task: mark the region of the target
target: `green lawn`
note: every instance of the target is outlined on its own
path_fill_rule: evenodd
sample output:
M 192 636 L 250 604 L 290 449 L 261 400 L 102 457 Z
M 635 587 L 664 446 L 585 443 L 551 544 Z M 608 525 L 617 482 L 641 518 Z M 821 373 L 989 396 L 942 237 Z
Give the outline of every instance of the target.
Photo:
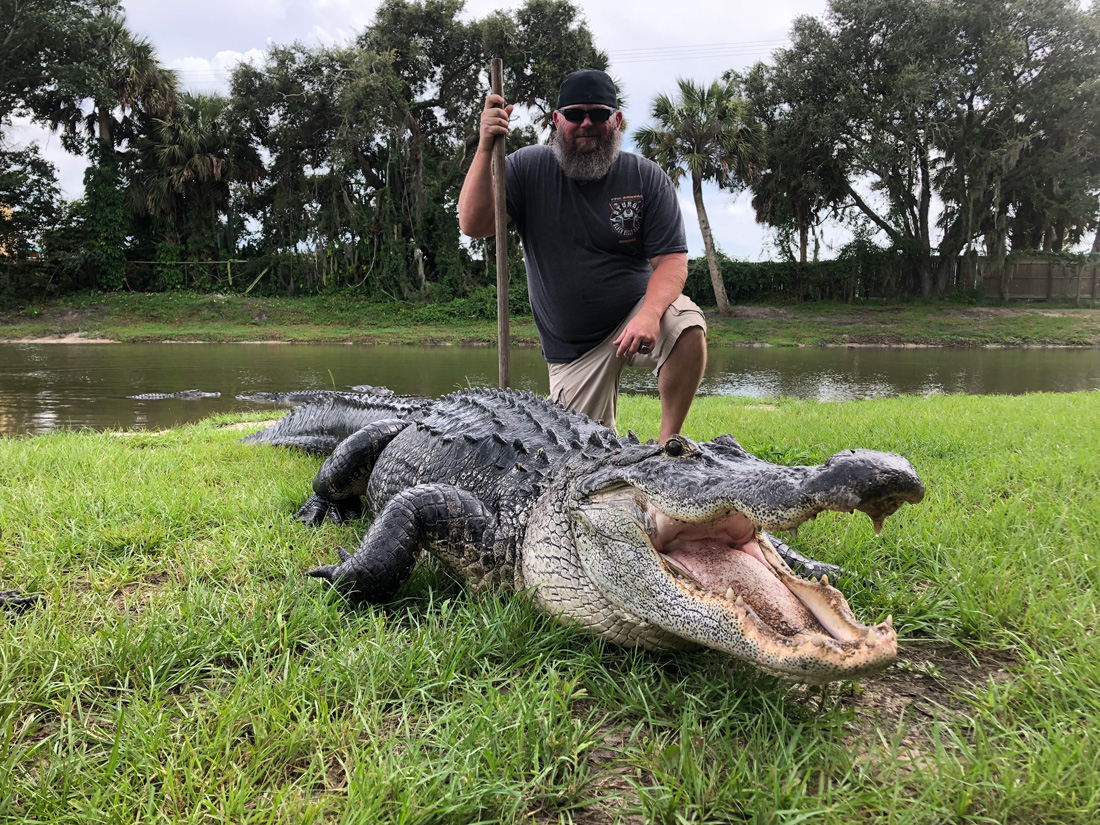
M 858 446 L 902 452 L 917 466 L 929 489 L 925 501 L 892 517 L 878 538 L 863 516 L 826 515 L 802 527 L 794 543 L 803 553 L 850 567 L 849 601 L 864 622 L 892 615 L 902 640 L 900 663 L 880 677 L 811 691 L 764 677 L 715 652 L 659 655 L 619 649 L 554 624 L 516 596 L 473 597 L 459 584 L 423 567 L 391 606 L 352 611 L 325 595 L 303 572 L 358 541 L 363 525 L 309 529 L 292 521 L 319 461 L 290 451 L 238 445 L 240 431 L 217 419 L 163 433 L 63 433 L 33 438 L 0 438 L 0 586 L 44 594 L 42 608 L 0 623 L 0 821 L 21 823 L 226 822 L 559 823 L 1095 823 L 1100 815 L 1100 563 L 1100 393 L 1009 397 L 930 396 L 844 403 L 702 398 L 694 407 L 687 434 L 704 439 L 726 431 L 771 460 L 818 462 L 839 449 Z M 659 414 L 654 398 L 624 398 L 620 425 L 651 437 Z

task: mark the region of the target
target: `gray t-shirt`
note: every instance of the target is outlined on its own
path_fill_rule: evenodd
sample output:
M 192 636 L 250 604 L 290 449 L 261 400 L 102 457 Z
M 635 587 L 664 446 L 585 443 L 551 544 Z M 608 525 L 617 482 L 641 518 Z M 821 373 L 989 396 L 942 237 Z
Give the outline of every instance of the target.
M 623 152 L 603 179 L 586 182 L 566 177 L 549 146 L 530 146 L 511 153 L 506 162 L 507 210 L 521 236 L 528 281 L 528 290 L 545 360 L 551 363 L 569 363 L 606 339 L 645 293 L 652 270 L 650 259 L 658 255 L 687 251 L 683 220 L 671 181 L 659 166 L 643 157 Z

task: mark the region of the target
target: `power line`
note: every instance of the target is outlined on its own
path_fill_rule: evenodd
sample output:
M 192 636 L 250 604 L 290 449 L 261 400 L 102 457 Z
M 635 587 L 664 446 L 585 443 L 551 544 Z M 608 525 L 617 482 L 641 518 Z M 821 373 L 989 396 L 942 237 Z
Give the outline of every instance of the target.
M 711 59 L 730 58 L 756 54 L 769 55 L 777 49 L 788 45 L 788 40 L 773 40 L 746 41 L 726 43 L 706 44 L 617 50 L 609 51 L 608 55 L 612 64 L 617 65 L 675 60 Z
M 768 54 L 789 44 L 787 39 L 765 39 L 689 45 L 654 47 L 640 47 L 607 51 L 612 63 L 616 65 L 674 60 L 713 59 L 758 54 Z M 211 68 L 207 69 L 174 69 L 175 73 L 182 79 L 199 82 L 203 81 L 214 82 L 227 78 L 232 72 L 233 68 Z
M 641 54 L 647 55 L 670 51 L 677 51 L 687 49 L 704 49 L 738 47 L 745 47 L 750 46 L 763 48 L 786 44 L 787 39 L 769 39 L 765 40 L 739 41 L 719 43 L 655 47 L 644 47 L 610 50 L 607 54 L 628 56 Z
M 611 65 L 617 66 L 635 63 L 641 63 L 662 62 L 676 60 L 714 59 L 739 57 L 755 55 L 767 56 L 771 54 L 771 50 L 739 51 L 704 53 L 693 52 L 680 55 L 673 55 L 662 57 L 642 58 L 627 60 L 611 60 Z

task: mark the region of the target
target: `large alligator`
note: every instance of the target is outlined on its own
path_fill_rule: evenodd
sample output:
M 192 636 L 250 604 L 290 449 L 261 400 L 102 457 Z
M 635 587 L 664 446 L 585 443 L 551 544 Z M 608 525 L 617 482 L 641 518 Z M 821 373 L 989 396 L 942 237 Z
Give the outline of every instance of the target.
M 314 494 L 298 513 L 307 524 L 359 514 L 361 500 L 373 522 L 354 556 L 340 550 L 340 562 L 311 571 L 350 601 L 377 603 L 390 599 L 410 574 L 420 552 L 426 550 L 474 587 L 501 586 L 528 593 L 545 611 L 617 643 L 659 649 L 705 646 L 735 655 L 770 673 L 800 682 L 819 683 L 867 675 L 888 666 L 896 657 L 897 637 L 890 619 L 870 627 L 860 623 L 826 576 L 815 582 L 794 575 L 767 531 L 792 529 L 825 510 L 867 512 L 877 530 L 904 502 L 919 503 L 925 490 L 908 460 L 893 454 L 865 450 L 845 450 L 818 466 L 778 466 L 753 457 L 728 434 L 702 444 L 676 435 L 663 445 L 640 442 L 632 433 L 623 439 L 586 417 L 525 393 L 473 389 L 432 402 L 397 398 L 329 399 L 293 411 L 277 424 L 243 440 L 331 453 L 314 479 Z

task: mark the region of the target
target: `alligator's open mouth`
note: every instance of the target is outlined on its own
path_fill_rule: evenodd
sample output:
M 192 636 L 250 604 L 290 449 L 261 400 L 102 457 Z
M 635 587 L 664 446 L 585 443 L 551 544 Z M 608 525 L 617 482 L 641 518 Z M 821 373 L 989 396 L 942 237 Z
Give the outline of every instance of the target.
M 650 505 L 647 509 L 647 525 L 654 526 L 649 539 L 668 571 L 694 590 L 730 603 L 744 626 L 763 640 L 782 645 L 790 655 L 816 650 L 844 657 L 859 649 L 890 648 L 896 655 L 896 638 L 891 617 L 874 628 L 858 623 L 842 593 L 829 584 L 827 576 L 816 582 L 795 576 L 764 535 L 747 517 L 735 512 L 703 524 L 673 520 Z
M 762 528 L 740 512 L 728 511 L 702 521 L 687 521 L 668 516 L 636 490 L 621 487 L 613 491 L 606 490 L 589 499 L 596 507 L 587 520 L 593 526 L 611 527 L 621 533 L 626 516 L 643 531 L 650 559 L 656 559 L 661 571 L 657 578 L 648 577 L 648 588 L 657 580 L 662 608 L 646 616 L 648 620 L 682 637 L 733 653 L 778 676 L 811 683 L 862 676 L 885 668 L 896 659 L 897 637 L 890 619 L 871 627 L 857 621 L 843 595 L 824 578 L 818 582 L 797 577 L 772 546 Z M 693 624 L 710 626 L 701 639 L 690 632 Z M 695 613 L 686 624 L 678 615 L 685 610 Z M 649 566 L 638 556 L 633 557 L 636 566 Z

